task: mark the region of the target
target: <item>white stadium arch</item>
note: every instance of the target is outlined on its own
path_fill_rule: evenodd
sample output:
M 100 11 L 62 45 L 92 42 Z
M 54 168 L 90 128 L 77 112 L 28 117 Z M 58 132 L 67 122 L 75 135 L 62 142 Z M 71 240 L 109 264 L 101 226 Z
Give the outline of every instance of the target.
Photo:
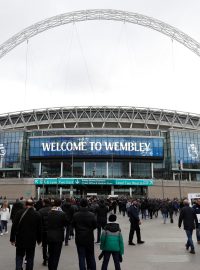
M 17 46 L 23 42 L 40 33 L 52 28 L 71 23 L 84 21 L 91 20 L 106 20 L 119 21 L 131 23 L 140 25 L 145 27 L 150 28 L 163 34 L 180 43 L 186 47 L 200 57 L 200 44 L 195 40 L 183 32 L 176 28 L 159 20 L 141 14 L 130 12 L 118 10 L 108 9 L 92 9 L 90 10 L 83 10 L 66 13 L 62 14 L 43 20 L 32 25 L 24 29 L 10 38 L 2 44 L 0 46 L 0 59 L 4 56 Z

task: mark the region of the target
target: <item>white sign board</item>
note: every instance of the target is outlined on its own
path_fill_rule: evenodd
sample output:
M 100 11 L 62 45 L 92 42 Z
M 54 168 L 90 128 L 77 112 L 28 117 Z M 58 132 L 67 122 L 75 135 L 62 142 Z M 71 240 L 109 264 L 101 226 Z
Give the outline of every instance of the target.
M 200 193 L 188 193 L 188 198 L 190 206 L 192 206 L 192 200 L 194 200 L 200 198 Z

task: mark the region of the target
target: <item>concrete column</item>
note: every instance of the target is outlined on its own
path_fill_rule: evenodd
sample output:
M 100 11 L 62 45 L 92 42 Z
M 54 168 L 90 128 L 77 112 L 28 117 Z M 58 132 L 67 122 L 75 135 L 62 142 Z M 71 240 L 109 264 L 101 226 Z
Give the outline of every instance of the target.
M 129 162 L 129 177 L 131 177 L 131 168 L 132 170 L 131 162 Z
M 108 179 L 109 175 L 109 164 L 107 160 L 106 165 L 106 176 Z
M 154 177 L 154 170 L 153 161 L 151 164 L 151 176 L 153 180 Z
M 132 187 L 129 188 L 130 197 L 132 197 Z
M 1 155 L 0 160 L 0 168 L 3 168 L 3 157 Z
M 114 185 L 112 185 L 111 188 L 111 195 L 114 195 Z
M 61 166 L 60 177 L 63 177 L 63 162 L 61 162 Z
M 18 173 L 18 178 L 20 178 L 21 174 L 19 170 Z
M 85 178 L 86 174 L 86 162 L 84 160 L 83 165 L 83 175 Z
M 189 172 L 189 180 L 191 183 L 191 172 Z
M 39 166 L 39 176 L 41 176 L 42 172 L 42 165 L 40 161 Z
M 61 200 L 62 197 L 62 188 L 61 186 L 59 190 L 60 198 Z
M 70 197 L 73 197 L 73 185 L 70 185 Z
M 40 192 L 40 187 L 38 187 L 37 190 L 37 197 L 39 201 L 41 190 Z

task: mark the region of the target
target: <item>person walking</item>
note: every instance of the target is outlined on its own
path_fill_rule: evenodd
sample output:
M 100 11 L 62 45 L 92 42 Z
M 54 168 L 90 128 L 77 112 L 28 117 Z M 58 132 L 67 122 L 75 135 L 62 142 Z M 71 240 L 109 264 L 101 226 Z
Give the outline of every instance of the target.
M 107 223 L 107 218 L 108 208 L 105 204 L 104 200 L 100 200 L 98 207 L 96 209 L 97 225 L 97 239 L 96 243 L 100 243 L 101 229 L 105 229 L 104 228 Z
M 133 243 L 133 240 L 134 232 L 136 232 L 137 239 L 137 243 L 140 244 L 146 243 L 145 242 L 141 240 L 141 236 L 140 229 L 141 222 L 139 216 L 139 210 L 137 206 L 137 201 L 135 200 L 133 200 L 132 204 L 129 208 L 128 214 L 130 223 L 129 241 L 129 245 L 135 245 L 135 243 Z
M 72 229 L 71 225 L 74 212 L 74 208 L 72 206 L 71 200 L 70 198 L 66 198 L 66 199 L 62 206 L 62 209 L 66 216 L 68 220 L 68 224 L 65 229 L 66 229 L 65 232 L 65 246 L 68 246 L 68 242 L 71 238 L 70 236 L 70 232 Z
M 163 200 L 160 205 L 160 208 L 163 219 L 163 224 L 166 224 L 166 221 L 168 217 L 168 210 L 169 212 L 167 200 Z
M 195 213 L 197 217 L 198 222 L 198 226 L 196 228 L 196 233 L 197 243 L 200 244 L 200 199 L 199 197 L 196 201 L 196 202 L 193 207 Z
M 75 228 L 75 243 L 76 243 L 79 262 L 79 269 L 82 270 L 96 270 L 96 264 L 94 252 L 94 231 L 97 227 L 97 223 L 96 218 L 94 214 L 88 210 L 88 203 L 86 199 L 81 199 L 80 203 L 80 207 L 79 211 L 74 214 L 72 223 L 74 228 Z
M 8 221 L 10 218 L 10 214 L 7 202 L 4 202 L 1 208 L 0 208 L 1 224 L 1 228 L 2 232 L 1 233 L 3 236 L 3 230 L 5 235 L 6 234 L 8 233 L 8 229 L 7 227 Z
M 100 249 L 102 250 L 103 254 L 103 261 L 102 265 L 101 270 L 107 270 L 110 258 L 111 254 L 112 255 L 115 267 L 115 270 L 121 270 L 120 262 L 122 262 L 122 256 L 124 253 L 124 246 L 123 239 L 119 225 L 116 221 L 117 218 L 115 214 L 111 214 L 109 217 L 109 222 L 105 227 L 103 231 L 101 236 L 101 240 Z
M 170 223 L 173 223 L 173 218 L 174 210 L 174 206 L 173 201 L 169 200 L 168 203 L 168 210 L 170 219 Z
M 13 222 L 11 230 L 10 241 L 12 245 L 16 246 L 16 270 L 22 270 L 23 259 L 26 254 L 26 259 L 27 261 L 26 266 L 26 270 L 33 270 L 36 241 L 39 245 L 41 242 L 41 218 L 38 212 L 37 213 L 33 207 L 33 201 L 29 199 L 29 200 L 26 201 L 25 206 L 26 208 L 18 211 Z
M 18 199 L 16 199 L 16 201 L 13 205 L 11 212 L 10 218 L 12 222 L 13 222 L 17 212 L 20 210 L 24 209 L 24 203 Z
M 48 214 L 51 209 L 51 203 L 49 199 L 44 199 L 43 202 L 43 207 L 39 210 L 39 214 L 41 215 L 42 228 L 41 226 L 42 232 L 42 245 L 43 261 L 43 265 L 45 266 L 47 265 L 48 257 L 48 250 L 47 237 L 48 219 Z
M 184 207 L 181 209 L 179 218 L 178 222 L 178 226 L 180 229 L 183 221 L 183 223 L 185 232 L 186 232 L 187 239 L 187 243 L 185 244 L 186 250 L 190 250 L 188 249 L 191 248 L 190 251 L 191 254 L 195 254 L 195 250 L 192 238 L 193 231 L 195 228 L 195 224 L 197 229 L 198 227 L 198 222 L 194 209 L 189 206 L 189 202 L 186 198 L 183 202 Z
M 61 206 L 61 200 L 56 198 L 53 202 L 53 206 L 49 212 L 48 211 L 47 222 L 47 239 L 49 256 L 48 263 L 48 269 L 51 270 L 56 270 L 58 266 L 59 261 L 63 243 L 64 239 L 64 230 L 67 225 L 68 225 L 68 221 L 66 216 L 64 212 L 62 211 Z

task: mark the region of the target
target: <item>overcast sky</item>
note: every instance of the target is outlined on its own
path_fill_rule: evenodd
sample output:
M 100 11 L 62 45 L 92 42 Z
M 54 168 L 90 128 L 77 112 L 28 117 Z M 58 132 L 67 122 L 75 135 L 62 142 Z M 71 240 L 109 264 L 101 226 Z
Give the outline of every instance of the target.
M 65 25 L 44 32 L 19 45 L 0 60 L 0 113 L 50 107 L 73 106 L 131 106 L 156 108 L 189 112 L 200 114 L 199 98 L 200 80 L 200 58 L 182 45 L 162 34 L 153 30 L 137 25 L 111 21 L 89 21 Z M 143 14 L 165 22 L 181 30 L 200 42 L 200 0 L 83 0 L 0 0 L 0 45 L 13 35 L 25 28 L 39 21 L 59 14 L 73 11 L 98 8 L 105 9 L 116 9 Z

